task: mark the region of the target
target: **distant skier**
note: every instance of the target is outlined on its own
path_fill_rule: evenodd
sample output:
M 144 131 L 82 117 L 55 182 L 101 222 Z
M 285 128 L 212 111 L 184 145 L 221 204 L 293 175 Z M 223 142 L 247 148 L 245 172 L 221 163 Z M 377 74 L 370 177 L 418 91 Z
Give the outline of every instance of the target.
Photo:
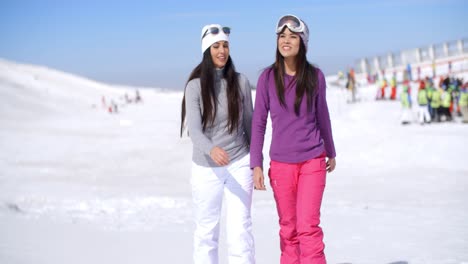
M 132 101 L 128 95 L 129 94 L 125 93 L 124 98 L 125 102 L 128 104 L 132 103 Z
M 111 102 L 108 108 L 108 112 L 111 113 L 118 113 L 118 106 L 113 99 L 112 101 L 111 99 Z
M 403 85 L 403 90 L 400 96 L 400 99 L 402 108 L 401 123 L 404 125 L 409 124 L 411 123 L 412 115 L 411 110 L 410 95 L 408 91 L 409 89 L 409 82 L 405 82 Z
M 431 101 L 430 105 L 432 109 L 432 111 L 431 120 L 435 122 L 440 122 L 441 110 L 440 111 L 441 105 L 441 93 L 442 89 L 440 88 L 434 88 L 431 94 Z
M 451 93 L 452 89 L 449 85 L 448 87 L 444 85 L 442 90 L 441 91 L 441 107 L 439 112 L 441 115 L 441 117 L 444 116 L 445 121 L 452 121 L 452 115 L 450 111 L 450 109 L 452 102 L 452 97 Z
M 463 118 L 463 123 L 468 123 L 468 82 L 465 82 L 465 83 L 460 91 L 460 98 L 459 102 L 460 108 Z
M 385 91 L 388 85 L 388 83 L 386 77 L 383 77 L 383 80 L 381 88 L 381 99 L 384 99 L 382 100 L 386 99 L 385 95 Z
M 135 103 L 139 103 L 143 101 L 142 100 L 141 96 L 138 89 L 137 91 L 136 89 L 135 96 Z
M 425 83 L 426 90 L 428 101 L 428 110 L 432 121 L 433 119 L 434 121 L 434 110 L 432 106 L 432 100 L 433 94 L 436 89 L 434 87 L 433 81 L 430 79 L 428 79 Z
M 106 99 L 104 95 L 102 95 L 101 100 L 101 104 L 104 109 L 106 109 L 107 105 L 106 107 Z
M 346 87 L 350 94 L 351 99 L 347 101 L 353 103 L 356 101 L 356 84 L 354 70 L 352 69 L 348 72 L 347 76 L 347 80 Z
M 461 111 L 460 104 L 460 100 L 462 84 L 462 80 L 457 78 L 454 78 L 452 82 L 452 88 L 453 86 L 452 95 L 452 101 L 451 112 L 455 115 L 460 117 L 462 116 Z
M 425 82 L 421 80 L 420 83 L 417 96 L 418 104 L 419 105 L 418 112 L 418 118 L 421 125 L 425 123 L 429 123 L 431 122 L 431 118 L 429 113 L 428 104 L 429 102 L 427 92 L 425 88 L 426 88 L 426 86 Z
M 397 90 L 397 82 L 395 73 L 392 77 L 391 82 L 390 80 L 391 92 L 390 99 L 393 100 L 397 99 L 396 98 Z
M 338 80 L 343 80 L 344 78 L 344 73 L 342 71 L 338 71 Z
M 378 92 L 377 90 L 376 100 L 381 100 L 385 99 L 385 90 L 387 86 L 387 81 L 385 77 L 386 76 L 382 76 L 380 81 L 379 83 Z

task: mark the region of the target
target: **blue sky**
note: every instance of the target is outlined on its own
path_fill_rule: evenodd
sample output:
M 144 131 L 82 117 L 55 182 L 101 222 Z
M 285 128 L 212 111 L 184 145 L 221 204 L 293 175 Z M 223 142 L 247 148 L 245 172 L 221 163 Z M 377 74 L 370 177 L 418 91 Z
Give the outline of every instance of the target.
M 359 58 L 449 41 L 468 38 L 468 0 L 404 0 L 382 1 L 369 0 L 341 1 L 252 1 L 237 0 L 233 1 L 141 1 L 91 1 L 85 0 L 65 1 L 1 0 L 0 5 L 0 58 L 26 63 L 37 64 L 76 74 L 107 83 L 182 89 L 190 72 L 201 61 L 200 32 L 204 24 L 216 23 L 231 26 L 231 55 L 238 71 L 246 74 L 255 85 L 260 70 L 273 62 L 276 47 L 274 28 L 276 21 L 281 15 L 291 13 L 303 18 L 310 26 L 309 61 L 317 65 L 327 74 L 334 74 L 340 69 L 345 70 Z

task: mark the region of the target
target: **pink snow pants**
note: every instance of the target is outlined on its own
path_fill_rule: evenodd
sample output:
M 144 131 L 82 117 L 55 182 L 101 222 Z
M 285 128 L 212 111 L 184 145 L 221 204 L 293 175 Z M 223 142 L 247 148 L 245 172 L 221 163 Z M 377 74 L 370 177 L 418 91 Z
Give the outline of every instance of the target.
M 326 165 L 325 156 L 324 154 L 319 157 L 300 163 L 284 163 L 271 161 L 269 171 L 270 183 L 273 191 L 279 217 L 280 231 L 280 241 L 281 255 L 280 264 L 326 264 L 326 259 L 324 253 L 323 233 L 320 225 L 320 209 L 326 181 Z

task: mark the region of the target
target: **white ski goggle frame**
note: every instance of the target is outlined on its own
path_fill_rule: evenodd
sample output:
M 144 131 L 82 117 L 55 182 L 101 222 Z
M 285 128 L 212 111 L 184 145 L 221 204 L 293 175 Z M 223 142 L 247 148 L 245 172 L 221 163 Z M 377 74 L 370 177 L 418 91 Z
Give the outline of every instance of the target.
M 293 32 L 297 33 L 301 33 L 304 31 L 305 27 L 304 23 L 297 17 L 293 15 L 286 15 L 282 17 L 281 17 L 278 22 L 277 24 L 276 31 L 277 34 L 281 32 L 285 26 L 290 30 Z

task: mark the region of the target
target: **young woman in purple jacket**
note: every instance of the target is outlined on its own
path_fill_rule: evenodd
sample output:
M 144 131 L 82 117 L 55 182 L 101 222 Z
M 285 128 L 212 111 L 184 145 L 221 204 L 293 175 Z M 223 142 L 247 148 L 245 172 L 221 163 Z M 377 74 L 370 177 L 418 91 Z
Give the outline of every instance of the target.
M 326 263 L 324 252 L 323 233 L 320 225 L 320 209 L 326 181 L 326 173 L 335 170 L 335 151 L 330 120 L 326 98 L 326 83 L 323 72 L 309 63 L 306 56 L 309 33 L 307 25 L 298 16 L 286 15 L 280 18 L 276 27 L 277 40 L 276 59 L 274 63 L 263 71 L 258 80 L 252 125 L 252 134 L 250 150 L 250 165 L 253 170 L 255 190 L 265 190 L 262 153 L 268 114 L 269 112 L 272 124 L 272 139 L 270 147 L 270 167 L 268 173 L 276 204 L 279 217 L 280 231 L 281 264 L 299 263 L 303 264 L 314 263 Z

